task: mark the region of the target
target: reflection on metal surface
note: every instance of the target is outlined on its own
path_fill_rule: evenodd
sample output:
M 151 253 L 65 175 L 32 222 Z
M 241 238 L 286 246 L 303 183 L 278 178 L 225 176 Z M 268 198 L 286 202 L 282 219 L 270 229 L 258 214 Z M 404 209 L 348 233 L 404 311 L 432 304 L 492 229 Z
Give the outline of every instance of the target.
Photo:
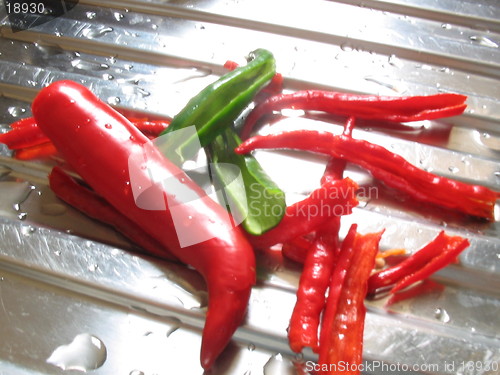
M 227 59 L 242 61 L 248 52 L 260 46 L 273 51 L 287 90 L 317 88 L 386 95 L 408 95 L 456 92 L 468 95 L 468 109 L 464 116 L 415 124 L 406 131 L 392 130 L 388 124 L 360 123 L 354 137 L 365 138 L 401 155 L 419 167 L 460 180 L 482 184 L 500 191 L 499 149 L 500 99 L 498 88 L 500 73 L 500 5 L 490 1 L 378 0 L 355 1 L 181 0 L 117 0 L 101 1 L 83 0 L 62 18 L 16 34 L 9 29 L 5 13 L 0 16 L 0 131 L 6 131 L 12 122 L 30 115 L 30 102 L 38 90 L 57 79 L 71 79 L 83 83 L 104 100 L 125 113 L 137 116 L 170 117 L 176 114 L 194 94 L 225 72 L 223 65 Z M 90 220 L 58 200 L 47 186 L 47 176 L 51 164 L 15 161 L 6 147 L 0 146 L 0 336 L 10 338 L 0 343 L 0 372 L 11 374 L 64 374 L 65 370 L 46 362 L 56 348 L 83 333 L 100 338 L 107 348 L 106 360 L 91 373 L 140 375 L 180 373 L 203 374 L 197 360 L 207 299 L 204 281 L 192 269 L 150 258 L 111 229 Z M 460 264 L 442 269 L 433 279 L 437 287 L 405 301 L 368 300 L 364 356 L 368 364 L 403 364 L 420 366 L 414 373 L 487 375 L 497 373 L 493 365 L 500 362 L 500 231 L 498 203 L 493 224 L 415 204 L 382 186 L 361 170 L 349 165 L 347 174 L 364 186 L 377 188 L 343 223 L 341 234 L 355 221 L 363 233 L 387 228 L 382 239 L 383 249 L 404 247 L 412 253 L 442 230 L 469 237 L 472 246 L 460 256 Z M 291 365 L 318 359 L 310 350 L 299 359 L 290 351 L 285 333 L 293 306 L 301 267 L 272 252 L 258 254 L 258 285 L 253 289 L 247 317 L 213 371 L 217 374 L 293 373 Z M 296 152 L 256 152 L 265 169 L 286 192 L 290 204 L 316 187 L 326 159 Z M 302 127 L 339 131 L 343 120 L 310 113 L 283 111 L 272 124 L 261 127 L 261 133 Z M 470 370 L 469 361 L 485 365 Z M 374 374 L 385 374 L 380 367 L 374 367 Z

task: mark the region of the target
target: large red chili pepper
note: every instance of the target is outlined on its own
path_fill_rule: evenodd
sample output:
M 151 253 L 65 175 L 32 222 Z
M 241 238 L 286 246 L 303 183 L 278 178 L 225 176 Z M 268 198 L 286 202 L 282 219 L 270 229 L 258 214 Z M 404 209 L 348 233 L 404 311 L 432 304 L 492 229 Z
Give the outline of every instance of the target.
M 402 191 L 417 200 L 437 205 L 444 208 L 456 210 L 468 214 L 490 220 L 494 220 L 494 207 L 499 194 L 483 186 L 469 184 L 433 174 L 418 168 L 407 161 L 402 157 L 380 146 L 361 139 L 356 139 L 343 135 L 334 135 L 328 132 L 305 130 L 298 130 L 263 136 L 256 136 L 244 141 L 235 151 L 239 153 L 246 153 L 261 148 L 285 148 L 302 150 L 320 153 L 348 161 L 358 165 L 369 171 L 374 177 L 382 181 L 389 186 Z
M 143 231 L 140 227 L 118 211 L 101 197 L 94 192 L 78 183 L 76 180 L 66 173 L 59 167 L 54 167 L 49 176 L 49 184 L 52 191 L 61 199 L 73 207 L 90 217 L 113 227 L 122 234 L 150 254 L 165 259 L 173 261 L 179 260 L 149 235 Z
M 239 227 L 232 227 L 226 211 L 211 199 L 181 170 L 163 156 L 157 148 L 150 145 L 148 139 L 126 119 L 79 84 L 69 81 L 59 81 L 41 90 L 33 102 L 32 109 L 36 122 L 71 166 L 93 190 L 157 241 L 181 261 L 194 267 L 204 276 L 208 287 L 209 301 L 201 348 L 201 363 L 204 368 L 210 368 L 229 340 L 243 318 L 255 278 L 255 259 L 253 250 Z M 153 198 L 149 203 L 153 205 L 149 210 L 139 207 L 134 196 L 132 176 L 142 190 L 147 189 L 148 196 Z M 183 247 L 178 237 L 183 232 L 206 240 Z M 150 175 L 161 176 L 159 183 L 153 183 Z M 184 218 L 175 221 L 174 212 Z M 170 185 L 175 185 L 176 193 L 169 190 Z M 188 195 L 191 201 L 183 202 Z
M 319 368 L 321 374 L 336 374 L 340 372 L 348 374 L 360 374 L 362 359 L 364 322 L 366 313 L 364 302 L 366 295 L 368 278 L 373 269 L 380 239 L 383 232 L 362 235 L 355 232 L 357 225 L 353 225 L 342 245 L 341 251 L 332 276 L 326 310 L 321 330 L 319 356 Z M 341 366 L 346 366 L 345 371 L 341 371 Z
M 262 115 L 287 108 L 321 111 L 336 115 L 353 116 L 357 118 L 399 122 L 406 122 L 441 118 L 462 114 L 466 107 L 466 96 L 452 93 L 447 93 L 425 96 L 386 96 L 364 95 L 317 90 L 307 90 L 286 94 L 282 94 L 273 96 L 256 106 L 247 118 L 241 133 L 241 138 L 245 139 L 249 137 L 256 123 Z
M 352 179 L 346 178 L 339 181 L 328 181 L 320 187 L 312 192 L 308 197 L 287 207 L 285 214 L 280 222 L 277 226 L 258 236 L 248 235 L 250 242 L 257 248 L 267 248 L 279 243 L 285 243 L 297 237 L 311 233 L 330 218 L 337 216 L 350 214 L 352 210 L 358 203 L 355 193 L 359 186 Z

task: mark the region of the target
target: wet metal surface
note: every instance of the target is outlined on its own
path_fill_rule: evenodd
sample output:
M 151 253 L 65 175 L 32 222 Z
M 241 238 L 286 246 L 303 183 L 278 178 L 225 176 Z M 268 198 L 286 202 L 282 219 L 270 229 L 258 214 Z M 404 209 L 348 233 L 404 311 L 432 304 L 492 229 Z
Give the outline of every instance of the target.
M 0 131 L 7 131 L 11 122 L 30 115 L 30 102 L 41 88 L 58 79 L 70 79 L 83 83 L 104 100 L 124 112 L 161 118 L 175 115 L 194 94 L 223 73 L 225 60 L 243 61 L 246 54 L 256 48 L 267 48 L 275 54 L 278 71 L 284 75 L 286 90 L 317 88 L 386 95 L 409 95 L 455 92 L 468 95 L 468 110 L 460 117 L 417 123 L 411 131 L 386 131 L 364 128 L 353 133 L 404 156 L 415 165 L 438 174 L 500 190 L 500 4 L 494 1 L 381 0 L 345 1 L 192 0 L 186 1 L 134 0 L 82 1 L 64 16 L 26 31 L 11 32 L 3 7 L 0 16 Z M 90 220 L 56 199 L 47 186 L 48 164 L 14 161 L 5 146 L 0 147 L 0 374 L 74 374 L 85 370 L 93 374 L 121 374 L 126 375 L 203 374 L 198 358 L 207 297 L 203 280 L 193 270 L 144 256 L 116 232 Z M 413 252 L 443 229 L 469 238 L 472 246 L 461 255 L 459 264 L 447 267 L 433 277 L 442 287 L 386 307 L 385 300 L 367 301 L 364 357 L 374 374 L 387 374 L 389 369 L 411 368 L 414 374 L 500 374 L 500 210 L 497 203 L 495 222 L 487 223 L 398 200 L 359 169 L 349 166 L 348 175 L 368 186 L 378 186 L 344 222 L 341 234 L 355 221 L 362 232 L 385 230 L 382 242 L 383 249 L 404 247 Z M 317 360 L 310 351 L 296 357 L 287 346 L 286 331 L 301 268 L 275 253 L 258 254 L 258 283 L 252 293 L 247 318 L 214 368 L 213 374 L 295 374 L 293 363 Z M 265 168 L 293 201 L 316 187 L 324 167 L 324 159 L 311 155 L 269 151 L 256 153 Z M 262 132 L 302 126 L 340 131 L 341 121 L 325 117 L 313 117 L 293 112 Z M 86 353 L 93 361 L 81 361 Z

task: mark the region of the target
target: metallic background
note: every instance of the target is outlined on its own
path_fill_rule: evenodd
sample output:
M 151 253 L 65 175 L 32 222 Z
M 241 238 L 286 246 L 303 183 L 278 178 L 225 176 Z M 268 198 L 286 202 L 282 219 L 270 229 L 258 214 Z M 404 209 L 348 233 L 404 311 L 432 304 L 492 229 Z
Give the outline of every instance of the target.
M 353 1 L 196 0 L 188 1 L 136 0 L 82 1 L 64 16 L 29 30 L 12 33 L 3 8 L 0 17 L 0 129 L 5 132 L 13 121 L 30 115 L 30 101 L 43 86 L 62 78 L 82 82 L 106 102 L 128 113 L 158 117 L 174 116 L 193 95 L 224 72 L 222 65 L 229 59 L 240 61 L 254 48 L 266 48 L 274 53 L 287 90 L 317 88 L 386 95 L 408 95 L 456 92 L 469 95 L 467 112 L 459 117 L 415 124 L 412 131 L 401 132 L 364 129 L 353 133 L 399 153 L 418 166 L 443 175 L 500 189 L 500 3 L 493 0 L 375 0 Z M 57 200 L 47 187 L 48 164 L 15 162 L 2 144 L 0 160 L 0 374 L 55 374 L 76 373 L 80 370 L 61 370 L 53 352 L 85 334 L 89 342 L 74 344 L 61 361 L 98 374 L 128 375 L 203 374 L 198 358 L 206 301 L 203 279 L 191 269 L 145 257 L 113 231 L 90 220 Z M 388 198 L 389 193 L 380 186 L 380 194 L 366 198 L 353 214 L 343 220 L 342 235 L 351 222 L 357 222 L 362 232 L 385 229 L 382 248 L 404 247 L 413 252 L 443 229 L 468 237 L 473 245 L 460 256 L 461 264 L 448 267 L 433 277 L 444 287 L 385 308 L 385 300 L 368 301 L 364 353 L 367 363 L 379 366 L 374 373 L 391 374 L 382 364 L 416 366 L 414 373 L 449 374 L 493 374 L 500 361 L 500 229 L 498 204 L 495 223 L 487 223 Z M 300 268 L 275 253 L 259 254 L 258 284 L 253 290 L 247 318 L 211 373 L 216 374 L 295 374 L 294 364 L 317 358 L 309 351 L 298 357 L 289 351 L 286 338 L 287 323 L 293 306 Z M 259 152 L 257 156 L 291 202 L 316 187 L 325 164 L 323 158 L 290 152 Z M 340 129 L 341 119 L 324 118 L 305 119 L 300 111 L 291 111 L 272 130 L 295 126 Z M 370 177 L 352 166 L 348 174 L 367 186 L 374 183 Z

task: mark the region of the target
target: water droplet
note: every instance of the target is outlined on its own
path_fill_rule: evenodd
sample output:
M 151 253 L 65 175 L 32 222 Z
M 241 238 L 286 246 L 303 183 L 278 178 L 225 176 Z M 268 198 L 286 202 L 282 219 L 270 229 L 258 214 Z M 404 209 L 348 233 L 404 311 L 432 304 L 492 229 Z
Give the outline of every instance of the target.
M 114 76 L 110 74 L 106 73 L 104 74 L 102 75 L 104 76 L 102 76 L 104 80 L 113 80 L 114 78 Z
M 46 215 L 53 216 L 59 216 L 65 214 L 68 208 L 64 205 L 59 203 L 46 203 L 41 206 L 41 212 Z
M 61 255 L 61 251 L 59 250 L 55 250 L 54 253 L 56 256 L 60 256 Z
M 290 361 L 283 358 L 281 354 L 278 353 L 270 358 L 263 368 L 264 372 L 264 375 L 291 375 L 296 373 L 293 365 Z
M 457 173 L 459 172 L 459 168 L 454 166 L 451 166 L 447 169 L 452 173 Z
M 118 105 L 121 101 L 122 100 L 118 97 L 114 96 L 113 97 L 109 97 L 107 100 L 108 104 L 113 105 Z
M 388 63 L 393 66 L 398 68 L 402 68 L 404 66 L 403 62 L 395 55 L 393 54 L 388 57 Z
M 137 93 L 143 97 L 147 97 L 151 95 L 152 94 L 148 91 L 142 88 L 138 87 L 136 89 Z
M 71 61 L 71 65 L 76 69 L 85 70 L 90 70 L 97 71 L 109 69 L 109 65 L 102 63 L 101 63 L 94 61 L 88 61 L 83 59 L 77 58 Z
M 86 15 L 87 19 L 95 19 L 96 15 L 96 13 L 97 12 L 90 11 L 86 12 Z
M 353 47 L 346 43 L 344 43 L 340 45 L 340 48 L 343 50 L 341 51 L 350 52 L 354 50 Z
M 18 219 L 22 221 L 26 220 L 28 215 L 26 212 L 23 212 L 18 214 Z
M 26 112 L 26 109 L 22 107 L 16 106 L 9 106 L 7 110 L 9 114 L 13 117 L 18 117 L 22 115 Z
M 122 13 L 118 12 L 114 12 L 113 15 L 114 18 L 118 21 L 122 20 L 124 17 L 124 15 Z
M 441 308 L 436 308 L 434 312 L 434 314 L 435 318 L 444 323 L 448 323 L 451 319 L 449 315 L 445 309 Z
M 20 231 L 24 236 L 28 236 L 36 232 L 36 228 L 31 226 L 23 226 Z
M 86 29 L 82 32 L 83 36 L 89 39 L 92 39 L 101 37 L 113 31 L 113 28 L 109 27 L 101 27 L 99 28 L 88 28 Z
M 125 64 L 124 67 L 125 70 L 129 71 L 133 69 L 133 65 L 131 64 Z
M 112 124 L 107 123 L 104 125 L 106 129 L 112 129 Z
M 92 264 L 88 266 L 88 269 L 90 272 L 94 272 L 100 267 L 96 264 Z
M 256 348 L 255 344 L 251 343 L 248 345 L 248 350 L 250 351 L 254 351 Z
M 500 171 L 496 171 L 495 170 L 494 175 L 496 178 L 500 178 Z
M 70 344 L 60 346 L 54 350 L 54 351 L 46 361 L 64 370 L 74 370 L 86 372 L 91 370 L 95 370 L 103 365 L 107 356 L 107 351 L 103 342 L 95 336 L 87 333 L 83 333 L 76 336 Z
M 131 375 L 144 375 L 146 374 L 142 371 L 138 370 L 133 370 L 128 374 Z
M 442 28 L 448 30 L 450 30 L 452 27 L 452 25 L 447 23 L 445 23 L 441 25 Z
M 480 45 L 492 48 L 498 48 L 498 44 L 490 39 L 483 36 L 470 36 L 469 39 L 474 42 L 480 44 Z

